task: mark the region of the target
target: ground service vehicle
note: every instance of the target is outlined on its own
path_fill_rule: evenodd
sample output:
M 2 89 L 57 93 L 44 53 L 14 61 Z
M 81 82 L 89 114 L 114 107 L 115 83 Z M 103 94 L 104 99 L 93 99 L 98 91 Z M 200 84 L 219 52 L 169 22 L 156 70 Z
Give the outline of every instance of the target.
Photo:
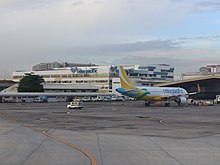
M 216 95 L 215 103 L 216 102 L 218 104 L 220 104 L 220 95 Z
M 79 110 L 83 108 L 82 102 L 79 100 L 74 100 L 70 102 L 69 102 L 67 106 L 67 108 L 72 109 L 79 109 Z

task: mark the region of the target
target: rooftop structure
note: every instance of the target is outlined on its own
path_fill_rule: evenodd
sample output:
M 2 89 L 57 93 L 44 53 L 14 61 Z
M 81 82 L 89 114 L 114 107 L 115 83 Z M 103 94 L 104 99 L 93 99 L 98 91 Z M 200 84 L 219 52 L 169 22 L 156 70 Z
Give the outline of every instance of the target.
M 32 71 L 41 71 L 52 70 L 56 68 L 61 68 L 72 67 L 76 67 L 91 66 L 97 66 L 94 64 L 89 63 L 91 64 L 74 63 L 70 63 L 64 62 L 62 64 L 57 62 L 52 62 L 54 63 L 41 63 L 36 65 L 32 67 Z
M 40 71 L 51 70 L 55 68 L 60 68 L 61 66 L 61 64 L 57 62 L 53 62 L 55 63 L 41 63 L 34 66 L 32 68 L 33 71 Z

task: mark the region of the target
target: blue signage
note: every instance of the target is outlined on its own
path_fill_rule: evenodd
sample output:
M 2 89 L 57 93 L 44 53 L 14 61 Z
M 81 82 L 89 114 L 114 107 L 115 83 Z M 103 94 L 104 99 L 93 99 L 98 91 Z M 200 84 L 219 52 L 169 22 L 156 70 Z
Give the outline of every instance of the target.
M 175 94 L 184 94 L 184 91 L 181 89 L 163 89 L 163 92 L 169 94 L 169 93 L 174 95 Z

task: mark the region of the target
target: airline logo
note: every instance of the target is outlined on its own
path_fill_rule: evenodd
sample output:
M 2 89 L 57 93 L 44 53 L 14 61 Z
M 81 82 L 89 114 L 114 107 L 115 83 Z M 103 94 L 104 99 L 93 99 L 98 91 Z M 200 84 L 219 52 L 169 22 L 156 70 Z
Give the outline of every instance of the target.
M 76 67 L 69 69 L 74 73 L 87 74 L 93 73 L 97 73 L 97 68 L 92 68 L 84 70 L 80 68 Z
M 142 88 L 140 92 L 139 90 L 139 96 L 137 98 L 139 99 L 144 98 L 142 97 L 152 94 L 145 88 L 143 88 L 143 90 Z
M 171 95 L 180 94 L 184 94 L 184 91 L 181 89 L 163 89 L 163 92 L 166 94 L 173 94 Z

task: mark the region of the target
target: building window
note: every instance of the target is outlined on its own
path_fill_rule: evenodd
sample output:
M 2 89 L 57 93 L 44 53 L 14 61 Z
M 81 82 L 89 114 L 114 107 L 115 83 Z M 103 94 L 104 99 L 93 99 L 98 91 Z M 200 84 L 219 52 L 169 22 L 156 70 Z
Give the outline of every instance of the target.
M 60 75 L 54 74 L 56 75 L 51 75 L 52 78 L 60 78 L 62 76 Z
M 154 71 L 154 69 L 150 68 L 149 67 L 148 71 Z

